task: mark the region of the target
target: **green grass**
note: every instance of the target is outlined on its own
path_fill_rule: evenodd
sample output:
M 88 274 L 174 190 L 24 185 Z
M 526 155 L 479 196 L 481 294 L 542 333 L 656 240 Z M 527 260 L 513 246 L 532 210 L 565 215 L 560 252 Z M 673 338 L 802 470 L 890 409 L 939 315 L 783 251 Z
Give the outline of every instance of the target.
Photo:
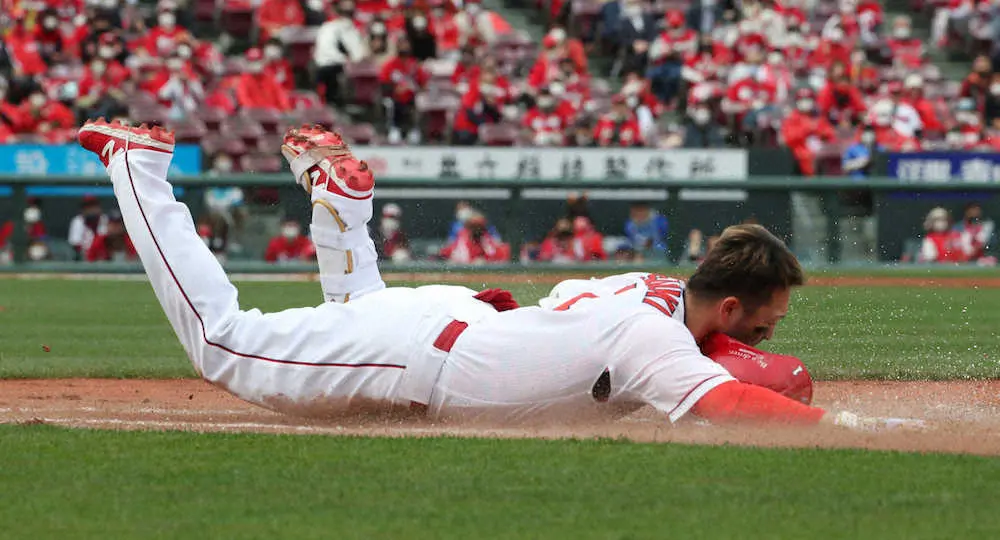
M 0 524 L 3 538 L 216 538 L 407 538 L 813 538 L 836 539 L 999 538 L 1000 460 L 966 456 L 916 455 L 854 451 L 783 450 L 643 444 L 609 441 L 569 441 L 335 438 L 331 437 L 74 431 L 42 426 L 0 426 Z
M 1000 289 L 807 287 L 794 294 L 790 314 L 766 348 L 802 357 L 817 378 L 870 378 L 931 379 L 1000 377 Z M 189 377 L 195 375 L 146 282 L 128 281 L 71 281 L 43 279 L 35 280 L 0 280 L 0 377 Z M 317 304 L 320 300 L 318 283 L 250 283 L 239 283 L 243 307 L 258 307 L 266 311 Z M 528 285 L 512 288 L 522 303 L 534 303 L 549 287 Z

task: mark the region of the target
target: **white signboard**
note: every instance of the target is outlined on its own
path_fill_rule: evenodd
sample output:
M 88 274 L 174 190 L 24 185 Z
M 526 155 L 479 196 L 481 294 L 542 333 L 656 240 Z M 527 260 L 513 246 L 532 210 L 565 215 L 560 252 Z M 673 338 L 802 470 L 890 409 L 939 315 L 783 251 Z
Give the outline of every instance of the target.
M 427 180 L 432 179 L 517 179 L 551 181 L 556 180 L 583 180 L 602 181 L 617 180 L 650 181 L 704 179 L 709 180 L 746 180 L 748 175 L 748 157 L 746 151 L 737 149 L 629 149 L 583 148 L 407 147 L 357 146 L 351 148 L 359 158 L 366 160 L 378 176 Z

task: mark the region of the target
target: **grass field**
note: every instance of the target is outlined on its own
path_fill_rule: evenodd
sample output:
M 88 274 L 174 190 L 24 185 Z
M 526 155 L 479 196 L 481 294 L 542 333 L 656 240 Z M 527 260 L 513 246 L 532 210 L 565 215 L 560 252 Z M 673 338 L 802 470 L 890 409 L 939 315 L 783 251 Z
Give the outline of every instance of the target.
M 630 443 L 622 441 L 475 440 L 442 438 L 408 439 L 90 431 L 28 425 L 0 427 L 0 538 L 928 538 L 1000 538 L 1000 459 L 840 450 L 785 450 Z M 1000 289 L 810 287 L 795 293 L 790 315 L 768 348 L 802 356 L 818 378 L 1000 378 Z M 188 377 L 194 375 L 147 283 L 127 281 L 0 280 L 0 377 Z M 240 283 L 242 306 L 273 310 L 317 303 L 320 297 L 316 283 Z M 514 288 L 521 302 L 534 302 L 549 286 Z

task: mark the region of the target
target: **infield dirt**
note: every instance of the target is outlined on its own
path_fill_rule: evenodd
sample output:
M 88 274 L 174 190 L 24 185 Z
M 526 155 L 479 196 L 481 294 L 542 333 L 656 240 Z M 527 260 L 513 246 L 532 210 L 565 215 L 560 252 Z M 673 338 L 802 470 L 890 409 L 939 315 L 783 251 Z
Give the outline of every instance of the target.
M 436 423 L 422 418 L 352 417 L 320 420 L 296 418 L 274 413 L 241 401 L 200 380 L 45 379 L 0 381 L 0 423 L 41 423 L 77 428 L 137 430 L 175 430 L 205 432 L 239 432 L 410 437 L 441 436 L 519 438 L 622 438 L 642 442 L 791 447 L 845 448 L 1000 455 L 1000 381 L 902 382 L 821 382 L 816 385 L 816 404 L 831 409 L 844 409 L 871 415 L 925 419 L 929 429 L 919 432 L 890 432 L 863 434 L 824 428 L 797 429 L 729 428 L 684 422 L 672 427 L 650 408 L 615 422 L 582 420 L 559 425 L 508 426 Z

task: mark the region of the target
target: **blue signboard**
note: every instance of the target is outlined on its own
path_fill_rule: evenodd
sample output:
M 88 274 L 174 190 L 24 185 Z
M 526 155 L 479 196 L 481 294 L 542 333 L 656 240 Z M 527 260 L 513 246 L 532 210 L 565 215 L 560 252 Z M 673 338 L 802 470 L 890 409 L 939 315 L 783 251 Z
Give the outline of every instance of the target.
M 104 176 L 105 169 L 96 155 L 77 145 L 15 145 L 0 145 L 0 174 L 52 176 Z M 201 149 L 195 145 L 176 145 L 169 175 L 197 175 L 201 173 Z
M 904 183 L 953 183 L 957 184 L 1000 183 L 1000 153 L 962 152 L 925 152 L 921 153 L 892 153 L 888 155 L 888 174 Z

